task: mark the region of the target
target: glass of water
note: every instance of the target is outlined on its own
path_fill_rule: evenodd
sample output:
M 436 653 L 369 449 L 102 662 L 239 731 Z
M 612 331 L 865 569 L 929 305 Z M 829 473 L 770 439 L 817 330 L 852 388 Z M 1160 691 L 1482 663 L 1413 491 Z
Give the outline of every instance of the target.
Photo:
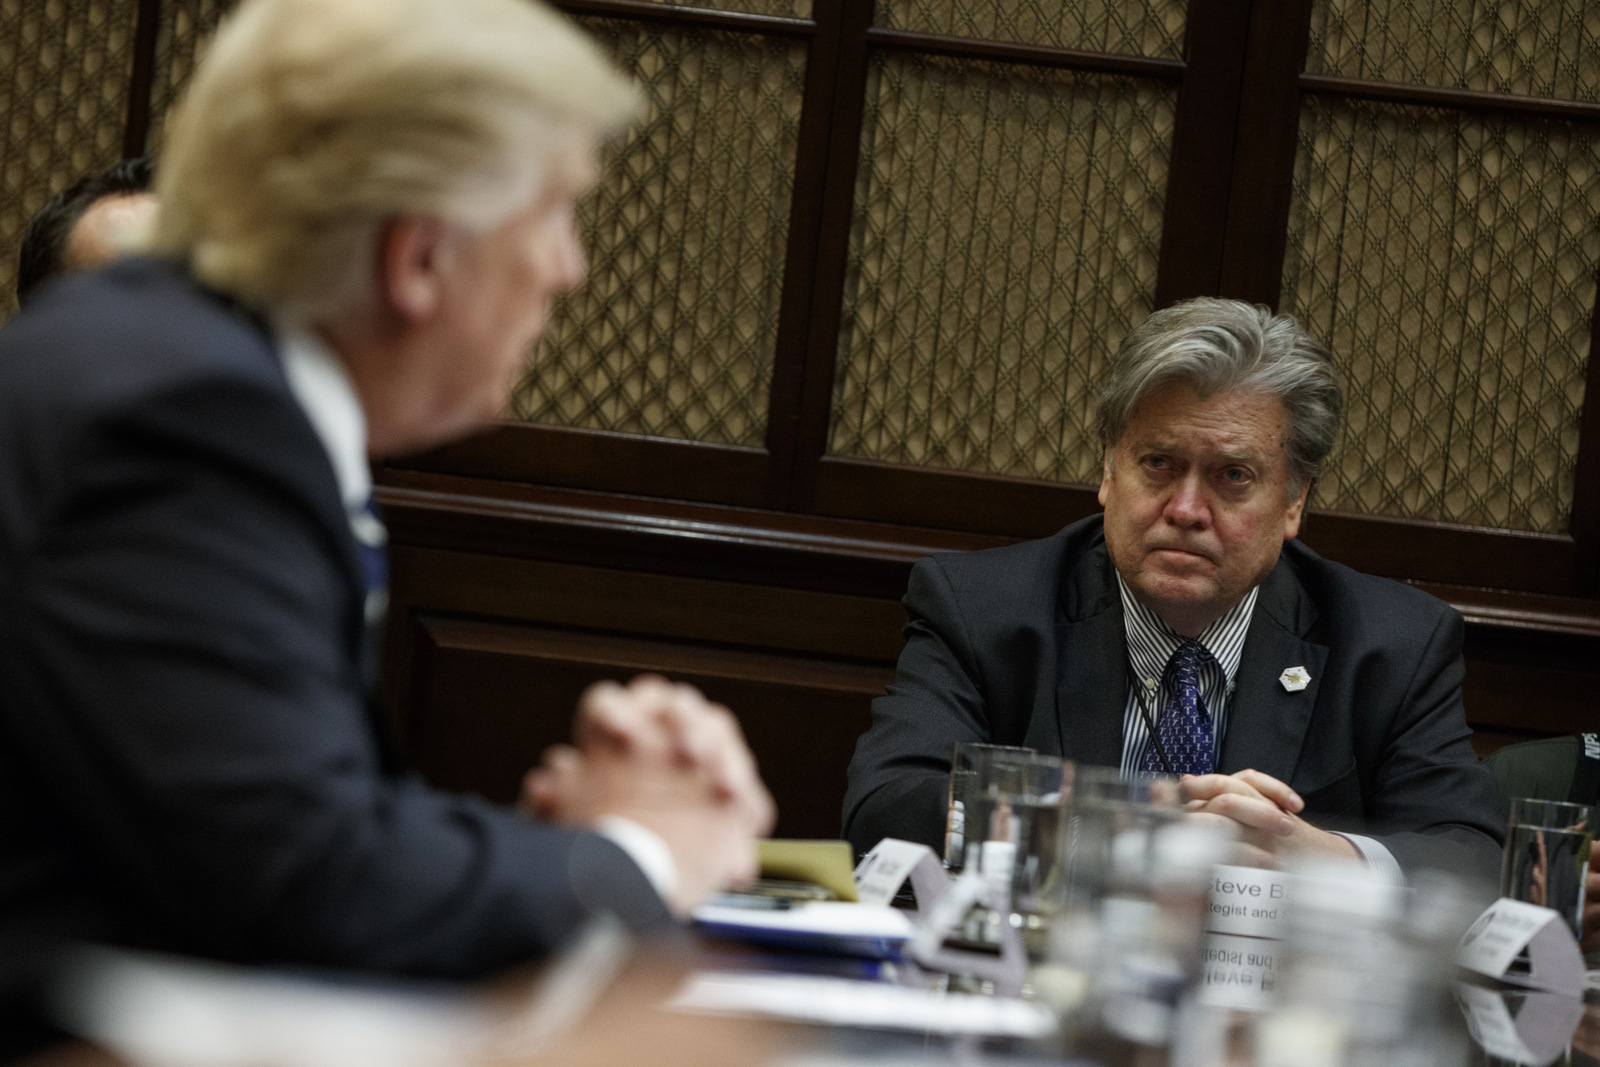
M 1142 885 L 1147 877 L 1151 850 L 1158 831 L 1182 817 L 1181 796 L 1177 783 L 1171 779 L 1141 776 L 1125 777 L 1116 768 L 1084 767 L 1076 771 L 1059 844 L 1061 871 L 1060 890 L 1073 901 L 1093 904 L 1129 884 Z
M 1202 927 L 1212 866 L 1226 857 L 1228 838 L 1212 830 L 1183 823 L 1180 790 L 1175 779 L 1122 776 L 1116 768 L 1077 768 L 1058 832 L 1054 909 L 1046 943 L 1047 965 L 1058 989 L 1075 989 L 1073 997 L 1057 1003 L 1062 1009 L 1084 1011 L 1080 1023 L 1109 1030 L 1147 1046 L 1168 1041 L 1179 1001 L 1198 977 Z
M 1592 806 L 1516 797 L 1511 802 L 1500 889 L 1501 895 L 1553 909 L 1562 916 L 1576 937 L 1581 940 L 1586 876 L 1595 826 L 1595 810 Z
M 994 745 L 975 742 L 959 742 L 954 745 L 947 798 L 947 818 L 944 857 L 944 865 L 952 873 L 959 873 L 964 866 L 968 813 L 977 796 L 980 763 L 991 770 L 1017 758 L 1036 755 L 1034 748 Z
M 1053 905 L 1052 883 L 1057 866 L 1057 848 L 1064 797 L 1070 790 L 1074 765 L 1055 755 L 990 751 L 976 756 L 974 784 L 969 792 L 965 812 L 965 865 L 968 876 L 976 869 L 987 886 L 983 906 L 975 917 L 984 929 L 969 928 L 965 940 L 990 944 L 998 943 L 1000 926 L 1005 923 L 1022 930 L 1025 941 L 1040 939 Z

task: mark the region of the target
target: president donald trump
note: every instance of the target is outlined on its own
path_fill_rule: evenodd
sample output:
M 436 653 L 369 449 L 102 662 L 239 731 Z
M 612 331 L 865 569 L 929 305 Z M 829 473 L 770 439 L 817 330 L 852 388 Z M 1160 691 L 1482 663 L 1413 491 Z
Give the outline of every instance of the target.
M 0 959 L 0 1060 L 38 1043 L 43 1033 L 28 998 L 34 968 L 59 944 L 87 939 L 246 962 L 281 962 L 462 978 L 550 952 L 599 912 L 654 930 L 718 885 L 751 874 L 754 838 L 769 829 L 773 809 L 733 717 L 691 689 L 650 678 L 592 689 L 579 709 L 575 746 L 554 751 L 529 780 L 526 814 L 429 789 L 399 769 L 368 699 L 385 592 L 383 529 L 369 506 L 368 458 L 433 447 L 497 417 L 557 294 L 582 282 L 585 261 L 574 230 L 574 200 L 595 176 L 597 145 L 636 110 L 635 92 L 564 19 L 527 0 L 248 0 L 221 30 L 170 129 L 156 189 L 162 206 L 153 255 L 52 286 L 0 335 Z

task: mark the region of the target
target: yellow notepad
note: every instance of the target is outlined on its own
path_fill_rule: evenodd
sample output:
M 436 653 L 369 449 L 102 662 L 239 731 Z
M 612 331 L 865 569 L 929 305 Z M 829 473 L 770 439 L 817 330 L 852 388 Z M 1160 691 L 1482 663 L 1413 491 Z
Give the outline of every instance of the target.
M 853 853 L 849 843 L 841 840 L 764 840 L 759 842 L 759 858 L 762 877 L 807 882 L 821 886 L 831 891 L 841 900 L 854 902 L 858 899 L 853 876 Z

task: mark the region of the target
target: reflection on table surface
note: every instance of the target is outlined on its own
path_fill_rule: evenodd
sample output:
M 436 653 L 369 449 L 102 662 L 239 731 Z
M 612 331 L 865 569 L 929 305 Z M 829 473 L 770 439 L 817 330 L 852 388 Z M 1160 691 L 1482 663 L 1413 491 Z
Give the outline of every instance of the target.
M 759 1020 L 699 1016 L 662 1009 L 697 965 L 694 953 L 679 945 L 635 949 L 606 967 L 575 974 L 569 957 L 542 971 L 513 973 L 468 990 L 383 986 L 336 976 L 286 975 L 166 959 L 127 956 L 133 967 L 111 976 L 121 987 L 103 998 L 98 1015 L 79 1015 L 90 1039 L 63 1043 L 26 1061 L 26 1067 L 382 1067 L 496 1067 L 527 1063 L 565 1067 L 739 1067 L 770 1063 L 804 1042 L 799 1030 Z
M 1156 1065 L 1181 1063 L 1213 1067 L 1239 1067 L 1292 1061 L 1262 1058 L 1257 1038 L 1258 1015 L 1237 1011 L 1213 1011 L 1191 1020 L 1182 1051 L 1145 1050 L 1095 1034 L 1079 1032 L 1039 1041 L 939 1037 L 833 1029 L 813 1034 L 822 1050 L 806 1063 L 898 1064 L 911 1058 L 924 1064 L 990 1062 L 1017 1065 L 1036 1062 Z M 1492 1067 L 1600 1064 L 1600 995 L 1592 991 L 1583 999 L 1499 984 L 1476 975 L 1456 981 L 1451 992 L 1455 1007 L 1445 1019 L 1447 1034 L 1438 1063 Z M 891 964 L 777 952 L 727 944 L 705 944 L 701 964 L 725 972 L 745 971 L 754 975 L 777 972 L 907 984 L 920 989 L 948 990 L 954 996 L 974 987 L 906 964 Z M 1481 1008 L 1487 1000 L 1499 1005 L 1501 1020 L 1521 1038 L 1521 1055 L 1495 1055 L 1470 1038 L 1477 1036 L 1469 1015 L 1471 993 Z M 1397 1061 L 1350 1059 L 1346 1063 L 1393 1062 Z M 1326 1062 L 1308 1058 L 1294 1063 Z
M 1587 1065 L 1600 1065 L 1600 1003 L 1586 1001 L 1584 1011 L 1578 1026 L 1571 1039 L 1572 1058 L 1570 1062 L 1577 1067 L 1587 1067 Z
M 758 949 L 725 942 L 701 941 L 695 946 L 638 950 L 601 968 L 568 959 L 541 973 L 516 973 L 468 991 L 428 992 L 200 966 L 186 977 L 243 984 L 186 992 L 165 1006 L 154 995 L 135 1002 L 159 1018 L 181 1000 L 185 1012 L 168 1016 L 190 1039 L 138 1054 L 116 1055 L 88 1040 L 63 1044 L 29 1060 L 25 1067 L 317 1067 L 507 1065 L 698 1067 L 814 1067 L 1002 1064 L 1019 1067 L 1035 1063 L 1218 1067 L 1313 1066 L 1315 1061 L 1263 1057 L 1259 1015 L 1213 1010 L 1186 1020 L 1182 1040 L 1172 1050 L 1149 1048 L 1079 1027 L 1034 1039 L 951 1035 L 934 1026 L 895 1032 L 885 1027 L 830 1027 L 662 1010 L 696 974 L 836 980 L 915 990 L 956 1003 L 974 988 L 907 964 Z M 1479 1067 L 1600 1064 L 1600 998 L 1582 1001 L 1477 981 L 1456 986 L 1460 1042 L 1453 1062 Z M 416 1018 L 437 1013 L 436 1044 L 422 1031 L 403 1048 L 362 1038 L 363 1017 L 392 1039 L 397 1029 L 381 1013 L 397 1009 Z M 1464 1040 L 1474 1010 L 1473 1036 L 1498 1026 L 1487 1051 Z M 208 1048 L 201 1038 L 208 1027 L 225 1035 Z M 247 1034 L 265 1023 L 273 1036 Z

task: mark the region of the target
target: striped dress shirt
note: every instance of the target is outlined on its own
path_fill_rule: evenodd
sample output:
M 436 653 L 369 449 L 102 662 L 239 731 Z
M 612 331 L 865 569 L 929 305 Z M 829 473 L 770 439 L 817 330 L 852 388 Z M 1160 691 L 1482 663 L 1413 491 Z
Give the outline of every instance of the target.
M 1129 668 L 1129 694 L 1125 712 L 1121 770 L 1124 776 L 1137 777 L 1150 744 L 1151 727 L 1159 722 L 1172 696 L 1162 682 L 1168 661 L 1185 639 L 1166 626 L 1155 613 L 1137 601 L 1119 574 L 1117 578 L 1124 615 Z M 1199 675 L 1201 697 L 1213 723 L 1213 752 L 1219 754 L 1226 727 L 1227 713 L 1245 640 L 1258 594 L 1258 586 L 1196 638 L 1210 654 L 1213 662 L 1202 664 Z

